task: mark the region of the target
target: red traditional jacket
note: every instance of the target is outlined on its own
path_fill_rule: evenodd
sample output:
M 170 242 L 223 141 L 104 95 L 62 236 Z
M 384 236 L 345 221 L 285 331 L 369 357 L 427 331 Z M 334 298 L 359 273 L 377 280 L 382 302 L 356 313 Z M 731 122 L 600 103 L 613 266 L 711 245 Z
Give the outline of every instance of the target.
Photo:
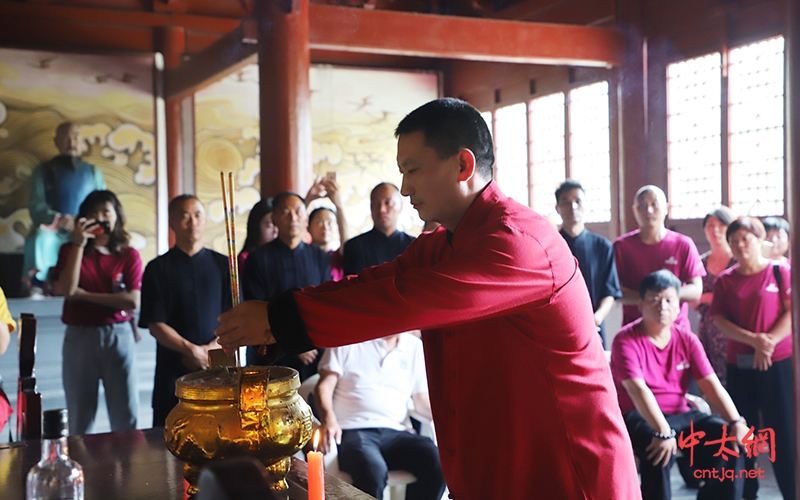
M 297 350 L 345 345 L 414 329 L 422 329 L 432 408 L 444 474 L 453 499 L 551 499 L 560 500 L 583 499 L 624 500 L 641 498 L 630 440 L 621 415 L 611 375 L 594 321 L 589 295 L 583 277 L 566 243 L 548 220 L 502 194 L 493 181 L 478 197 L 452 234 L 441 229 L 419 237 L 395 261 L 364 270 L 360 275 L 287 294 L 269 304 L 270 325 L 278 342 Z

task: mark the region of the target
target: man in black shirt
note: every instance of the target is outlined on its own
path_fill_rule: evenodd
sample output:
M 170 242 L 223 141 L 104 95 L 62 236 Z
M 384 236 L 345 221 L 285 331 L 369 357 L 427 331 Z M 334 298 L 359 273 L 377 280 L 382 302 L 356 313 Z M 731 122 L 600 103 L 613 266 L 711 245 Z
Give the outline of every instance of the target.
M 321 248 L 305 243 L 302 239 L 309 223 L 304 200 L 299 194 L 284 191 L 273 199 L 273 222 L 278 229 L 278 238 L 253 250 L 248 256 L 242 277 L 245 300 L 260 300 L 271 301 L 280 294 L 290 289 L 319 285 L 331 279 L 330 264 L 330 255 Z M 278 359 L 275 363 L 297 369 L 302 380 L 316 373 L 321 350 L 315 349 L 293 357 Z M 248 348 L 248 364 L 263 364 Z
M 206 217 L 202 203 L 194 195 L 181 195 L 172 200 L 169 206 L 169 226 L 175 232 L 175 247 L 148 264 L 143 275 L 141 307 L 139 326 L 148 328 L 158 342 L 153 401 L 153 427 L 163 426 L 167 415 L 178 402 L 174 392 L 177 378 L 191 372 L 208 368 L 207 350 L 219 347 L 213 332 L 218 325 L 217 317 L 232 307 L 230 284 L 227 257 L 203 246 Z
M 370 198 L 371 204 L 371 213 L 374 225 L 373 229 L 350 240 L 345 244 L 343 258 L 344 275 L 357 274 L 363 269 L 393 260 L 405 250 L 414 238 L 404 232 L 397 230 L 397 220 L 402 207 L 402 199 L 397 187 L 390 183 L 380 183 L 372 190 Z
M 595 322 L 605 345 L 605 336 L 604 321 L 614 305 L 615 299 L 622 296 L 613 255 L 613 246 L 607 239 L 586 229 L 584 223 L 584 189 L 579 182 L 568 179 L 562 183 L 555 193 L 557 203 L 556 208 L 563 221 L 560 233 L 577 259 L 588 289 L 594 311 Z

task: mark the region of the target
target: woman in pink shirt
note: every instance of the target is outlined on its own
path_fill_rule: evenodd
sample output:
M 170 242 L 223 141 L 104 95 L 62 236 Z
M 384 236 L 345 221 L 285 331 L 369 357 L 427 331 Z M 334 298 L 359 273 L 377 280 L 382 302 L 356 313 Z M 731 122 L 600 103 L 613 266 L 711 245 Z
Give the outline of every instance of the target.
M 763 224 L 754 217 L 741 217 L 729 225 L 726 236 L 737 264 L 719 274 L 715 287 L 711 310 L 714 321 L 728 339 L 726 359 L 727 363 L 728 389 L 735 403 L 750 425 L 759 428 L 758 413 L 762 414 L 764 429 L 773 429 L 775 458 L 773 466 L 778 484 L 784 499 L 795 499 L 794 452 L 791 322 L 791 280 L 789 264 L 773 262 L 761 255 L 761 249 L 766 233 Z M 748 478 L 745 483 L 744 500 L 756 498 L 758 480 Z M 746 460 L 746 469 L 755 468 L 755 456 Z
M 707 274 L 703 279 L 703 292 L 699 301 L 692 304 L 700 315 L 700 322 L 697 334 L 714 369 L 723 386 L 727 385 L 726 368 L 726 357 L 727 339 L 713 321 L 710 309 L 713 297 L 714 284 L 719 274 L 726 269 L 732 266 L 736 263 L 726 238 L 726 232 L 728 227 L 736 218 L 728 207 L 722 206 L 706 215 L 703 225 L 705 235 L 711 249 L 700 257 Z
M 135 367 L 136 351 L 134 334 L 131 322 L 133 310 L 139 307 L 142 275 L 142 264 L 138 251 L 129 246 L 130 235 L 125 229 L 125 216 L 118 198 L 111 191 L 93 191 L 81 204 L 70 242 L 61 247 L 56 267 L 58 278 L 54 286 L 56 292 L 65 297 L 62 320 L 67 326 L 64 340 L 62 373 L 68 411 L 70 432 L 78 436 L 91 431 L 97 409 L 99 382 L 103 382 L 107 407 L 112 431 L 136 429 L 139 398 Z

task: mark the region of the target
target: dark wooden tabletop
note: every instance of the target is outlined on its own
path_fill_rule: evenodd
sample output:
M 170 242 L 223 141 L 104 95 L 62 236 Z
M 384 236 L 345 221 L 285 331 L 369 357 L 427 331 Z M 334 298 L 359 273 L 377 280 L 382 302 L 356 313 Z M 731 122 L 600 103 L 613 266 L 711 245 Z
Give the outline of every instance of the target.
M 86 500 L 101 499 L 124 500 L 128 499 L 183 500 L 187 497 L 182 473 L 183 463 L 169 452 L 164 443 L 163 428 L 78 436 L 69 437 L 69 455 L 83 466 L 85 479 L 85 496 Z M 29 469 L 39 461 L 41 453 L 41 443 L 37 441 L 0 443 L 0 497 L 4 500 L 25 500 L 25 479 Z M 291 471 L 287 479 L 290 486 L 288 494 L 288 500 L 307 500 L 307 473 L 306 462 L 293 458 Z M 367 500 L 374 499 L 335 477 L 326 474 L 326 500 Z

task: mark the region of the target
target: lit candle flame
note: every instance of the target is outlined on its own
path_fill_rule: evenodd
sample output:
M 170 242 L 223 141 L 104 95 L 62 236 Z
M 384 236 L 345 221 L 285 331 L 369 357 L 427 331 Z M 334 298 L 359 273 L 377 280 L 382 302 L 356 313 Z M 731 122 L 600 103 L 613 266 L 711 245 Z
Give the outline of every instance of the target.
M 319 443 L 320 437 L 320 433 L 319 429 L 314 430 L 313 439 L 313 447 L 314 451 L 317 451 Z

